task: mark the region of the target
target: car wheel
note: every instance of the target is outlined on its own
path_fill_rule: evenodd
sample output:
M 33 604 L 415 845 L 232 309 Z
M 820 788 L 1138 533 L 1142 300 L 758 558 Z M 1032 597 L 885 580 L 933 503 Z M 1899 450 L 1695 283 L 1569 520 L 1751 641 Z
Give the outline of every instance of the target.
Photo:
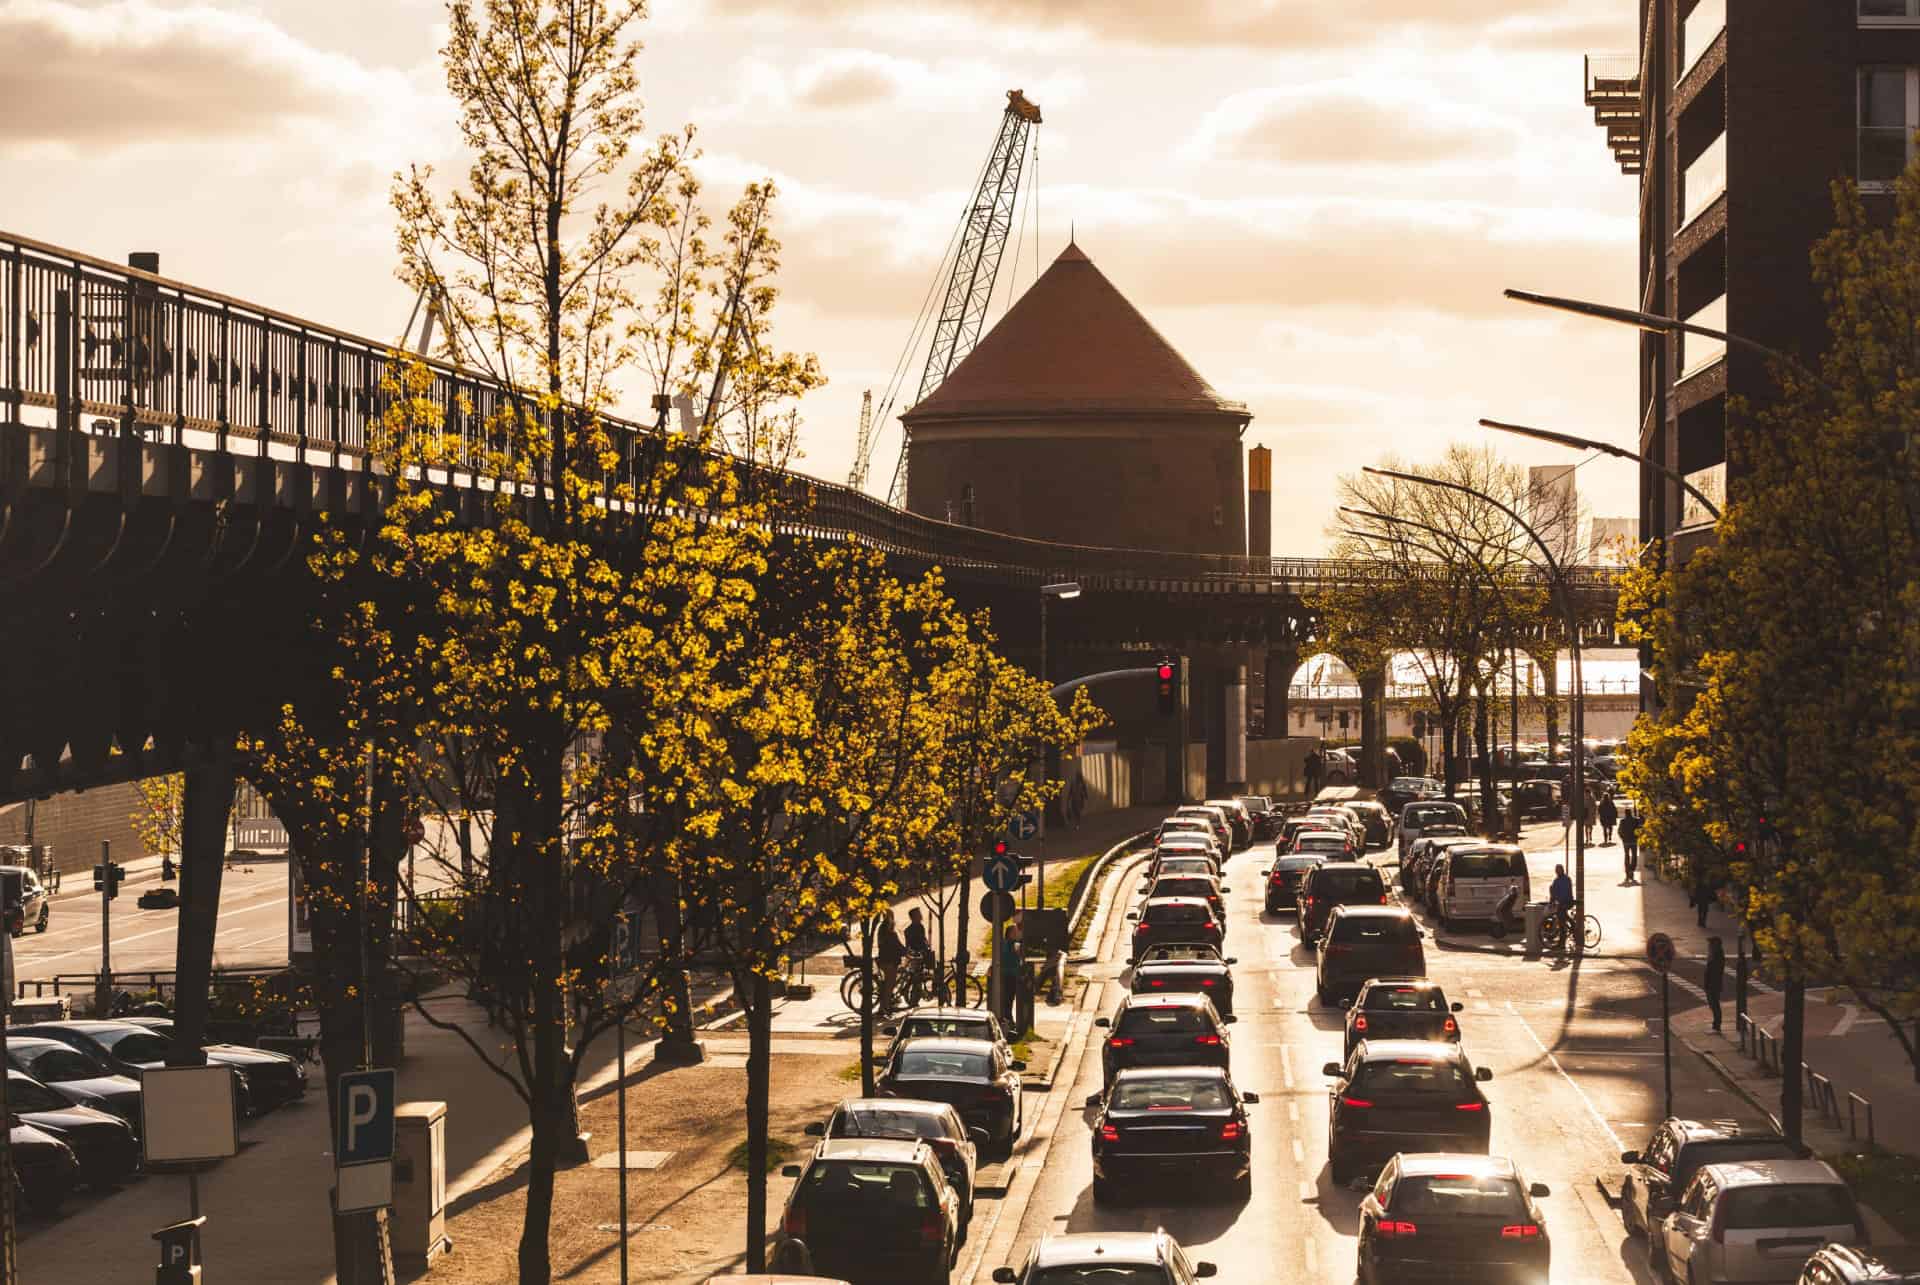
M 1345 1187 L 1356 1175 L 1350 1165 L 1343 1161 L 1335 1154 L 1330 1154 L 1329 1159 L 1330 1176 L 1336 1186 Z
M 1115 1203 L 1115 1193 L 1111 1181 L 1105 1178 L 1095 1177 L 1092 1186 L 1092 1198 L 1095 1205 L 1109 1205 Z
M 43 905 L 43 909 L 36 924 L 35 931 L 39 933 L 44 933 L 48 930 L 50 921 L 50 905 Z

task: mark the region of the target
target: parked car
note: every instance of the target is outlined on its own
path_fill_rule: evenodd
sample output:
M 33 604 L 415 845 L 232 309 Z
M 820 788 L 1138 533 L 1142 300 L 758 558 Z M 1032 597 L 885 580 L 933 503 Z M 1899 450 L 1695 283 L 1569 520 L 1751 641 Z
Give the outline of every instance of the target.
M 1556 780 L 1520 780 L 1508 796 L 1517 791 L 1520 807 L 1520 815 L 1523 820 L 1559 820 L 1562 801 L 1562 783 Z M 1510 808 L 1510 799 L 1503 799 L 1503 814 Z
M 1464 830 L 1468 824 L 1467 813 L 1459 803 L 1445 800 L 1425 800 L 1405 805 L 1400 814 L 1397 833 L 1400 855 L 1404 861 L 1410 847 L 1428 825 L 1439 823 L 1448 823 L 1460 826 Z
M 1478 1085 L 1492 1078 L 1487 1067 L 1473 1068 L 1460 1045 L 1429 1041 L 1370 1040 L 1360 1042 L 1343 1063 L 1330 1062 L 1322 1069 L 1335 1083 L 1329 1090 L 1329 1163 L 1334 1183 L 1344 1185 L 1361 1175 L 1375 1173 L 1397 1153 L 1434 1151 L 1489 1153 L 1491 1111 Z
M 101 1060 L 88 1053 L 57 1040 L 22 1035 L 15 1029 L 8 1032 L 7 1057 L 9 1068 L 29 1074 L 71 1104 L 102 1110 L 127 1122 L 138 1134 L 141 1118 L 141 1086 L 137 1077 L 116 1073 Z
M 1258 1095 L 1238 1093 L 1226 1068 L 1210 1066 L 1129 1069 L 1118 1073 L 1104 1097 L 1096 1093 L 1087 1103 L 1100 1112 L 1092 1124 L 1093 1200 L 1108 1204 L 1142 1186 L 1146 1192 L 1160 1192 L 1168 1181 L 1209 1181 L 1230 1187 L 1234 1196 L 1243 1201 L 1251 1196 L 1251 1144 L 1246 1107 L 1259 1101 Z
M 1226 911 L 1223 896 L 1231 890 L 1213 876 L 1194 873 L 1163 873 L 1148 886 L 1144 899 L 1155 900 L 1170 898 L 1198 898 L 1207 902 L 1218 920 L 1224 925 L 1226 921 Z
M 1110 1085 L 1121 1070 L 1144 1066 L 1212 1065 L 1224 1068 L 1230 1066 L 1230 1042 L 1225 1028 L 1235 1019 L 1221 1016 L 1207 997 L 1197 994 L 1127 995 L 1112 1016 L 1095 1018 L 1095 1026 L 1111 1031 L 1102 1046 L 1103 1084 Z
M 1670 1213 L 1700 1167 L 1714 1163 L 1801 1158 L 1806 1154 L 1772 1129 L 1757 1131 L 1729 1121 L 1706 1122 L 1670 1117 L 1655 1126 L 1644 1148 L 1621 1153 L 1627 1172 L 1622 1185 L 1621 1215 L 1628 1236 L 1644 1236 Z
M 1359 775 L 1357 760 L 1349 749 L 1336 747 L 1322 749 L 1323 763 L 1323 787 L 1348 786 L 1358 781 Z
M 230 1043 L 215 1042 L 202 1045 L 202 1050 L 209 1060 L 224 1063 L 243 1072 L 249 1093 L 250 1114 L 260 1114 L 304 1096 L 308 1086 L 308 1070 L 300 1060 L 275 1051 Z M 174 1023 L 171 1017 L 129 1016 L 120 1020 L 145 1027 L 171 1040 Z
M 784 1165 L 782 1174 L 798 1180 L 790 1192 L 776 1238 L 775 1254 L 786 1240 L 804 1243 L 813 1270 L 859 1285 L 890 1285 L 894 1282 L 945 1285 L 957 1256 L 961 1232 L 960 1201 L 931 1147 L 924 1141 L 849 1138 L 822 1141 L 805 1165 Z
M 1178 1243 L 1162 1229 L 1151 1232 L 1047 1233 L 1034 1245 L 1020 1271 L 1008 1266 L 995 1267 L 991 1280 L 1006 1285 L 1053 1285 L 1061 1283 L 1112 1281 L 1112 1285 L 1185 1285 L 1192 1280 L 1216 1276 L 1216 1265 L 1208 1261 L 1190 1261 Z
M 10 1029 L 10 1033 L 38 1036 L 61 1041 L 94 1056 L 118 1074 L 137 1078 L 145 1068 L 163 1065 L 172 1043 L 168 1032 L 142 1023 L 166 1019 L 125 1019 L 33 1023 Z M 306 1067 L 279 1053 L 215 1043 L 204 1048 L 209 1061 L 229 1066 L 234 1071 L 236 1108 L 244 1118 L 258 1115 L 305 1093 Z
M 1012 1057 L 1011 1048 L 998 1017 L 986 1009 L 951 1006 L 927 1005 L 910 1010 L 896 1021 L 881 1025 L 880 1034 L 893 1038 L 886 1055 L 890 1058 L 904 1041 L 917 1038 L 985 1039 L 997 1045 L 1009 1061 Z
M 1534 1200 L 1550 1196 L 1548 1186 L 1525 1181 L 1508 1158 L 1483 1155 L 1416 1152 L 1399 1154 L 1387 1163 L 1361 1204 L 1357 1251 L 1357 1280 L 1363 1285 L 1381 1285 L 1385 1282 L 1452 1281 L 1468 1277 L 1481 1281 L 1542 1283 L 1550 1278 L 1551 1246 L 1544 1219 Z
M 875 1084 L 881 1098 L 913 1098 L 951 1104 L 969 1128 L 980 1128 L 987 1133 L 991 1145 L 1004 1152 L 1010 1152 L 1024 1125 L 1021 1073 L 1025 1062 L 1005 1057 L 1001 1049 L 990 1040 L 950 1039 L 912 1039 L 900 1043 Z
M 1894 1269 L 1873 1255 L 1857 1247 L 1837 1243 L 1824 1246 L 1812 1256 L 1802 1268 L 1795 1285 L 1920 1285 L 1920 1272 L 1906 1272 Z
M 1811 1158 L 1707 1164 L 1699 1169 L 1681 1196 L 1677 1208 L 1660 1221 L 1651 1235 L 1650 1258 L 1657 1274 L 1668 1281 L 1761 1281 L 1791 1279 L 1813 1253 L 1829 1242 L 1852 1246 L 1868 1246 L 1870 1238 L 1853 1195 L 1839 1175 L 1825 1163 Z
M 38 934 L 47 931 L 50 920 L 51 896 L 33 868 L 20 865 L 0 865 L 0 907 L 17 908 L 18 918 L 12 921 L 12 935 L 19 938 L 29 924 Z
M 1384 905 L 1388 903 L 1388 893 L 1379 871 L 1370 864 L 1347 861 L 1329 861 L 1310 870 L 1299 891 L 1299 930 L 1302 942 L 1311 948 L 1317 945 L 1327 920 L 1336 906 L 1352 904 Z
M 1461 1030 L 1455 1015 L 1463 1010 L 1460 1002 L 1449 1003 L 1439 984 L 1421 976 L 1369 978 L 1348 1006 L 1343 1051 L 1347 1056 L 1364 1039 L 1408 1039 L 1459 1043 Z
M 1365 842 L 1369 850 L 1389 847 L 1393 843 L 1394 822 L 1392 816 L 1383 804 L 1368 799 L 1347 804 L 1348 809 L 1356 814 L 1363 827 Z
M 805 1134 L 828 1139 L 857 1138 L 887 1138 L 925 1141 L 935 1152 L 960 1201 L 963 1242 L 974 1208 L 979 1147 L 992 1142 L 984 1129 L 966 1127 L 951 1103 L 898 1098 L 856 1098 L 843 1101 L 826 1121 L 807 1124 Z
M 1224 925 L 1215 915 L 1208 900 L 1196 897 L 1167 897 L 1148 901 L 1139 910 L 1128 912 L 1128 919 L 1135 921 L 1129 961 L 1137 961 L 1145 950 L 1153 945 L 1175 942 L 1191 942 L 1219 946 L 1223 941 Z
M 1316 952 L 1316 992 L 1323 1006 L 1354 995 L 1367 980 L 1381 976 L 1420 977 L 1426 972 L 1421 932 L 1410 911 L 1400 906 L 1343 904 L 1333 909 Z
M 132 1128 L 124 1120 L 103 1111 L 69 1102 L 49 1087 L 19 1071 L 7 1071 L 8 1110 L 25 1123 L 65 1142 L 75 1155 L 84 1183 L 95 1191 L 116 1188 L 138 1168 L 141 1151 Z
M 45 1216 L 54 1214 L 80 1179 L 80 1167 L 76 1156 L 67 1143 L 25 1122 L 13 1124 L 10 1130 L 11 1155 L 20 1194 L 35 1213 Z
M 1476 837 L 1468 834 L 1464 826 L 1449 823 L 1433 825 L 1415 841 L 1401 862 L 1401 883 L 1404 891 L 1417 902 L 1424 897 L 1424 882 L 1437 850 L 1451 843 L 1480 842 Z
M 1394 816 L 1398 817 L 1407 803 L 1440 796 L 1444 788 L 1441 782 L 1432 778 L 1416 776 L 1403 776 L 1394 778 L 1380 796 L 1381 801 Z
M 1237 961 L 1232 957 L 1222 957 L 1217 947 L 1200 944 L 1177 943 L 1154 946 L 1148 949 L 1131 971 L 1130 989 L 1133 994 L 1198 993 L 1208 996 L 1223 1016 L 1232 1015 L 1234 987 L 1230 966 Z
M 1317 854 L 1295 854 L 1278 856 L 1268 871 L 1264 898 L 1264 908 L 1269 913 L 1275 913 L 1283 909 L 1297 909 L 1297 896 L 1299 887 L 1309 872 L 1324 862 L 1325 858 Z
M 1448 847 L 1439 859 L 1440 870 L 1434 904 L 1442 928 L 1451 931 L 1457 923 L 1465 921 L 1492 921 L 1503 898 L 1516 885 L 1520 890 L 1520 905 L 1525 905 L 1532 899 L 1526 854 L 1519 846 L 1507 844 L 1463 844 Z

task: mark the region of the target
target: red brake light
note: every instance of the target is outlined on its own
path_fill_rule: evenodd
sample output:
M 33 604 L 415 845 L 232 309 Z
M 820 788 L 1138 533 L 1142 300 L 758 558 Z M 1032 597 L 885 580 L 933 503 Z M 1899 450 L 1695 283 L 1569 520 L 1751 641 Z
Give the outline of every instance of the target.
M 1458 1028 L 1455 1020 L 1450 1017 L 1445 1020 L 1443 1028 L 1444 1032 L 1449 1033 L 1456 1033 Z
M 1355 1030 L 1363 1032 L 1368 1029 L 1367 1020 L 1364 1015 L 1357 1015 L 1355 1021 Z
M 1119 1048 L 1131 1046 L 1134 1042 L 1133 1038 L 1117 1036 L 1111 1036 L 1108 1041 L 1109 1047 Z
M 935 1245 L 942 1244 L 945 1239 L 944 1215 L 937 1206 L 924 1213 L 920 1229 L 922 1243 Z
M 1382 1220 L 1376 1226 L 1377 1233 L 1383 1237 L 1409 1237 L 1417 1234 L 1417 1225 L 1408 1221 L 1396 1221 Z
M 1454 1104 L 1457 1111 L 1476 1112 L 1484 1110 L 1485 1104 L 1480 1101 Z
M 1527 1239 L 1538 1238 L 1540 1230 L 1536 1224 L 1526 1224 L 1502 1226 L 1500 1234 L 1502 1238 L 1513 1239 Z
M 1243 1134 L 1243 1127 L 1238 1121 L 1229 1120 L 1223 1124 L 1220 1138 L 1224 1141 L 1238 1140 Z
M 1203 1034 L 1195 1037 L 1195 1042 L 1200 1045 L 1211 1046 L 1219 1046 L 1222 1042 L 1221 1037 L 1216 1034 Z
M 1109 1123 L 1103 1123 L 1100 1128 L 1100 1139 L 1105 1142 L 1117 1142 L 1119 1138 L 1119 1132 L 1116 1126 Z
M 797 1201 L 788 1208 L 783 1225 L 784 1232 L 791 1238 L 805 1240 L 807 1228 L 806 1212 L 803 1204 Z
M 1202 978 L 1200 981 L 1200 985 L 1204 988 L 1215 986 L 1215 979 L 1209 978 Z
M 1343 1095 L 1340 1100 L 1342 1105 L 1351 1108 L 1371 1108 L 1375 1104 L 1370 1100 L 1365 1100 Z

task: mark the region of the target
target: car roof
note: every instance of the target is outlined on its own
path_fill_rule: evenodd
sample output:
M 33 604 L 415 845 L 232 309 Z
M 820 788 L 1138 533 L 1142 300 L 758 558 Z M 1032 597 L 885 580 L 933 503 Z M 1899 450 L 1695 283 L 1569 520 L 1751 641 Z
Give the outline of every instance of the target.
M 1387 1060 L 1416 1057 L 1452 1061 L 1465 1056 L 1462 1046 L 1451 1042 L 1404 1039 L 1363 1040 L 1356 1046 L 1364 1061 Z
M 997 1046 L 992 1040 L 945 1036 L 921 1036 L 908 1038 L 901 1047 L 905 1049 L 918 1050 L 929 1049 L 937 1051 L 981 1053 L 989 1053 Z
M 1204 1004 L 1210 1007 L 1212 1002 L 1204 995 L 1192 993 L 1163 993 L 1159 994 L 1132 994 L 1122 998 L 1122 1007 L 1199 1007 Z
M 1524 851 L 1518 844 L 1505 844 L 1477 842 L 1458 845 L 1450 845 L 1450 851 L 1461 852 L 1470 855 L 1480 854 L 1511 855 L 1523 855 Z
M 1516 1177 L 1515 1165 L 1507 1156 L 1467 1153 L 1420 1152 L 1409 1153 L 1403 1152 L 1398 1156 L 1402 1176 L 1429 1176 L 1448 1173 L 1465 1172 L 1480 1176 Z
M 1226 1068 L 1215 1065 L 1193 1064 L 1126 1068 L 1115 1072 L 1114 1085 L 1128 1080 L 1151 1079 L 1173 1076 L 1182 1078 L 1224 1080 L 1229 1078 Z
M 1374 987 L 1386 989 L 1412 989 L 1441 990 L 1440 983 L 1430 978 L 1420 977 L 1379 976 L 1368 979 L 1362 983 L 1362 990 Z
M 1287 865 L 1291 862 L 1295 867 L 1308 866 L 1317 866 L 1327 864 L 1324 857 L 1312 854 L 1300 853 L 1292 853 L 1279 856 L 1276 861 L 1277 865 Z
M 1405 906 L 1344 904 L 1333 908 L 1333 913 L 1339 917 L 1357 919 L 1367 918 L 1392 919 L 1411 919 L 1411 913 Z
M 131 1029 L 144 1030 L 150 1029 L 128 1021 L 101 1019 L 67 1019 L 23 1024 L 40 1030 L 55 1029 L 66 1029 L 84 1033 L 92 1033 L 101 1031 Z
M 818 1160 L 858 1160 L 908 1162 L 918 1160 L 927 1144 L 922 1140 L 850 1138 L 825 1139 L 817 1147 L 813 1157 Z
M 854 1110 L 878 1110 L 901 1111 L 930 1115 L 939 1115 L 950 1109 L 950 1103 L 919 1099 L 881 1097 L 843 1099 L 836 1109 L 841 1111 Z
M 926 1005 L 913 1008 L 901 1016 L 902 1021 L 923 1017 L 959 1018 L 990 1022 L 994 1016 L 985 1009 L 958 1006 Z
M 1148 898 L 1145 904 L 1150 908 L 1155 906 L 1168 905 L 1197 906 L 1211 908 L 1211 904 L 1207 898 L 1187 896 L 1163 896 Z
M 1135 972 L 1161 967 L 1182 967 L 1209 966 L 1218 968 L 1224 971 L 1229 967 L 1223 959 L 1217 956 L 1203 956 L 1195 958 L 1170 958 L 1164 957 L 1142 958 L 1134 967 Z
M 1811 1159 L 1730 1161 L 1703 1166 L 1699 1172 L 1712 1174 L 1715 1181 L 1721 1188 L 1781 1184 L 1828 1184 L 1845 1185 L 1836 1171 L 1823 1161 Z
M 1777 1138 L 1784 1141 L 1784 1137 L 1771 1128 L 1751 1128 L 1733 1120 L 1702 1121 L 1693 1119 L 1671 1117 L 1661 1123 L 1678 1134 L 1683 1143 L 1713 1140 L 1742 1139 L 1747 1140 Z
M 1165 1233 L 1155 1232 L 1050 1233 L 1044 1236 L 1035 1250 L 1033 1263 L 1036 1268 L 1070 1265 L 1092 1261 L 1131 1264 L 1160 1264 L 1165 1258 Z
M 1318 872 L 1332 872 L 1358 870 L 1372 871 L 1378 875 L 1378 868 L 1367 862 L 1359 861 L 1330 861 L 1319 864 Z

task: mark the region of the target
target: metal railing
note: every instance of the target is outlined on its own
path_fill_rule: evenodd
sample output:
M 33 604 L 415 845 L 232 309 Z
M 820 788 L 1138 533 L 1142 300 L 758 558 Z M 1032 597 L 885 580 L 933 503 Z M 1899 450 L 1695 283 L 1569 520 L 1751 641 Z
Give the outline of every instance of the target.
M 77 431 L 90 422 L 121 435 L 229 453 L 289 457 L 299 462 L 369 467 L 368 438 L 389 405 L 386 387 L 399 373 L 390 345 L 160 276 L 0 232 L 0 412 L 17 421 L 28 407 L 52 413 L 56 427 Z M 852 540 L 885 553 L 954 568 L 990 568 L 1017 580 L 1075 579 L 1091 584 L 1163 582 L 1194 591 L 1281 591 L 1320 585 L 1399 581 L 1409 573 L 1403 567 L 1351 560 L 1202 554 L 1062 544 L 953 524 L 906 511 L 848 487 L 778 470 L 772 487 L 788 500 L 780 526 L 793 534 Z M 453 470 L 475 469 L 506 444 L 488 437 L 494 415 L 529 396 L 482 373 L 430 359 L 421 360 L 431 376 L 425 396 L 445 412 L 442 442 Z M 603 414 L 622 461 L 631 460 L 653 426 Z M 1590 595 L 1612 595 L 1615 571 L 1593 567 L 1568 569 L 1570 588 Z

